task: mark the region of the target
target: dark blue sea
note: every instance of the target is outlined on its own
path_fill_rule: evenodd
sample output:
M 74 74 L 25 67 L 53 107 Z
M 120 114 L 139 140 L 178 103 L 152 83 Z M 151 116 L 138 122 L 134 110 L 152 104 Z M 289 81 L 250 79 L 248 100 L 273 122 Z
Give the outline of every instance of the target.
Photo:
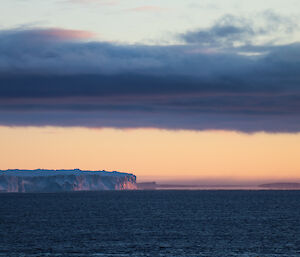
M 137 256 L 215 256 L 219 257 L 234 256 L 272 257 L 289 256 L 300 256 L 300 191 L 105 191 L 103 192 L 93 192 L 29 194 L 0 194 L 0 256 Z

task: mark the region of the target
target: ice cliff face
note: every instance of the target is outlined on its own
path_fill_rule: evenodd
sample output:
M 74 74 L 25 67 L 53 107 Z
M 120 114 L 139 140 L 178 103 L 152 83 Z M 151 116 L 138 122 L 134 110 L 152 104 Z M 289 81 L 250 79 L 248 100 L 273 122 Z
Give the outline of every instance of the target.
M 82 171 L 78 169 L 73 170 L 10 170 L 0 171 L 0 192 L 52 192 L 75 191 L 88 191 L 111 190 L 132 190 L 137 189 L 136 181 L 136 177 L 132 174 L 116 172 L 116 171 L 111 172 L 103 171 Z

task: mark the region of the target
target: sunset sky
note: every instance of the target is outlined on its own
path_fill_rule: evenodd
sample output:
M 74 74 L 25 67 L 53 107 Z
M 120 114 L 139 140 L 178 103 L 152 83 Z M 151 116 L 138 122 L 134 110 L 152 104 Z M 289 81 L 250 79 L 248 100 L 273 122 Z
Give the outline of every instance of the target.
M 45 168 L 52 169 L 75 168 L 94 170 L 115 170 L 135 173 L 140 181 L 204 181 L 228 183 L 246 181 L 300 181 L 300 27 L 300 2 L 296 0 L 267 0 L 263 1 L 209 0 L 198 1 L 156 0 L 11 0 L 0 4 L 0 169 L 26 169 Z

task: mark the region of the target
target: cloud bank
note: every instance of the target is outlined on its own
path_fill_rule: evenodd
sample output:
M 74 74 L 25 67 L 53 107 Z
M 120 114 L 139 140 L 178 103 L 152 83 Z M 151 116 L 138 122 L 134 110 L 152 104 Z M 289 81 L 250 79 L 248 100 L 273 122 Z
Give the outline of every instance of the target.
M 191 129 L 195 130 L 212 129 L 238 130 L 248 132 L 262 131 L 279 132 L 300 132 L 300 43 L 276 46 L 271 44 L 255 45 L 245 40 L 243 45 L 235 46 L 229 42 L 240 41 L 258 32 L 249 25 L 242 22 L 238 24 L 225 22 L 204 31 L 190 32 L 180 35 L 187 43 L 183 45 L 156 46 L 131 45 L 92 41 L 92 34 L 83 31 L 52 29 L 8 30 L 0 32 L 0 125 L 19 126 L 43 126 L 47 125 L 62 126 L 107 127 L 127 128 L 142 127 L 151 127 L 173 129 Z

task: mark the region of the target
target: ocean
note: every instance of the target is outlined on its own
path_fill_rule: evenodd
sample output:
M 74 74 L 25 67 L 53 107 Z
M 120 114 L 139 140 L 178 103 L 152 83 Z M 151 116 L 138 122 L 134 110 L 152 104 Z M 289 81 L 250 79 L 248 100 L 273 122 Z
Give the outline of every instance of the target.
M 109 256 L 197 256 L 210 257 L 245 256 L 261 257 L 300 256 L 300 191 L 273 191 L 221 190 L 185 191 L 159 190 L 157 191 L 118 191 L 22 194 L 0 194 L 0 256 Z

